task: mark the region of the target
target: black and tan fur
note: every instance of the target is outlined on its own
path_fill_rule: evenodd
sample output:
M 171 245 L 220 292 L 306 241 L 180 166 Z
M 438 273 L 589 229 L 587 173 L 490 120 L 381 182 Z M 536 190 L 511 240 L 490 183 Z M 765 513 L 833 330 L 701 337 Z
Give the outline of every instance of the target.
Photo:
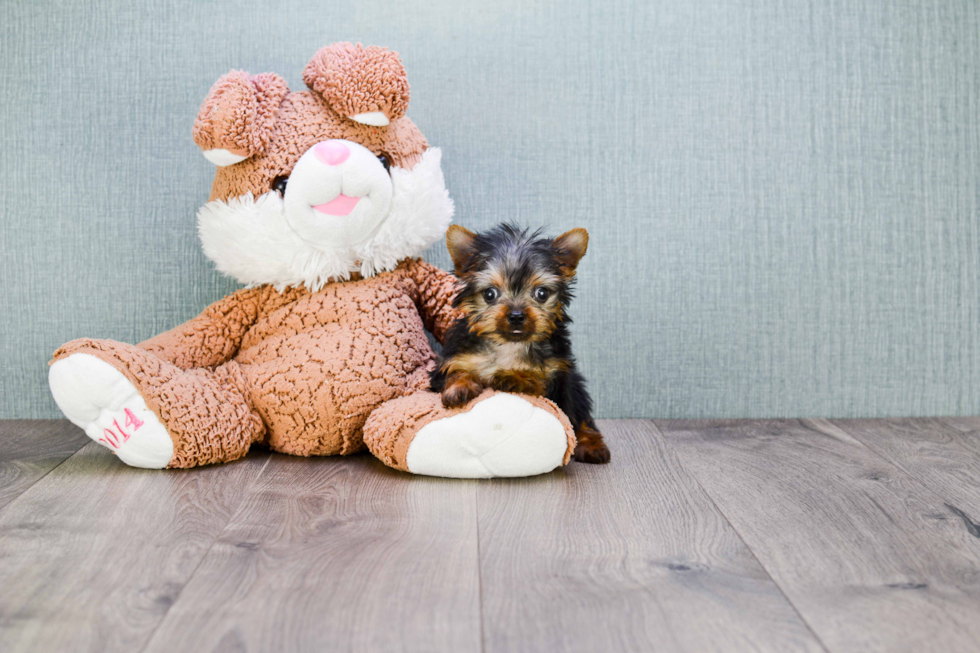
M 447 233 L 447 244 L 460 282 L 454 305 L 465 313 L 449 330 L 439 363 L 431 378 L 432 390 L 441 393 L 445 407 L 463 406 L 486 388 L 547 397 L 556 403 L 573 424 L 578 442 L 573 456 L 577 461 L 595 463 L 607 463 L 611 456 L 591 416 L 592 402 L 581 374 L 576 369 L 567 326 L 571 321 L 567 314 L 577 265 L 588 247 L 588 232 L 576 228 L 552 240 L 507 224 L 478 235 L 454 224 Z

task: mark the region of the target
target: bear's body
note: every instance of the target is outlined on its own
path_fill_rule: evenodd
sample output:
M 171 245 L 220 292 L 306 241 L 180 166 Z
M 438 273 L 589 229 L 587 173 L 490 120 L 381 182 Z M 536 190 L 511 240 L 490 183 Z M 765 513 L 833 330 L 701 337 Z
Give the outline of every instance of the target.
M 55 355 L 55 361 L 76 353 L 86 353 L 116 366 L 123 361 L 151 411 L 169 414 L 168 430 L 182 439 L 178 449 L 209 453 L 206 460 L 184 456 L 169 466 L 180 467 L 227 461 L 243 456 L 251 444 L 261 441 L 275 451 L 302 456 L 351 454 L 364 449 L 363 426 L 371 412 L 384 402 L 427 389 L 435 358 L 425 333 L 426 327 L 441 340 L 453 317 L 450 301 L 455 288 L 452 276 L 422 261 L 409 259 L 393 270 L 369 278 L 330 283 L 314 293 L 302 286 L 280 292 L 269 286 L 241 290 L 212 305 L 197 318 L 134 347 L 108 341 L 81 339 L 65 345 Z M 238 421 L 235 438 L 217 438 L 224 446 L 208 447 L 216 438 L 212 429 L 201 430 L 202 417 L 230 414 Z M 184 424 L 174 415 L 177 403 L 192 404 L 193 423 Z M 146 378 L 146 369 L 167 369 L 168 374 Z
M 280 452 L 304 456 L 350 454 L 367 447 L 386 464 L 410 472 L 450 476 L 512 476 L 542 473 L 568 462 L 575 441 L 568 419 L 547 399 L 487 392 L 463 409 L 446 410 L 428 385 L 435 358 L 424 330 L 440 341 L 457 314 L 451 306 L 455 277 L 416 258 L 429 245 L 444 236 L 453 212 L 440 169 L 440 154 L 405 115 L 409 87 L 397 55 L 381 48 L 337 44 L 320 50 L 303 73 L 309 90 L 291 93 L 280 76 L 232 71 L 213 85 L 194 126 L 194 140 L 218 167 L 209 201 L 198 212 L 198 227 L 205 252 L 222 271 L 249 286 L 211 305 L 196 318 L 136 346 L 107 340 L 78 339 L 55 351 L 49 375 L 53 395 L 68 418 L 133 466 L 182 468 L 234 460 L 258 442 Z

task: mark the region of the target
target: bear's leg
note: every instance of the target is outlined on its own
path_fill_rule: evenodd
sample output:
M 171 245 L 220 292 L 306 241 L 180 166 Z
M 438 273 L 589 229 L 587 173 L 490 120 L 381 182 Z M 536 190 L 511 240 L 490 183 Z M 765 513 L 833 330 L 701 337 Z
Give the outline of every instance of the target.
M 135 346 L 111 341 L 85 339 L 67 344 L 56 353 L 49 371 L 49 384 L 56 402 L 69 420 L 84 430 L 89 437 L 110 449 L 127 465 L 149 468 L 184 468 L 233 460 L 245 455 L 250 445 L 265 432 L 261 420 L 245 400 L 244 378 L 238 365 L 232 361 L 212 370 L 203 369 L 183 370 Z
M 444 409 L 440 394 L 424 391 L 386 402 L 372 412 L 364 427 L 364 439 L 370 451 L 388 466 L 418 474 L 462 478 L 520 477 L 547 473 L 568 462 L 575 446 L 573 430 L 566 416 L 548 399 L 485 390 L 482 394 L 462 408 Z

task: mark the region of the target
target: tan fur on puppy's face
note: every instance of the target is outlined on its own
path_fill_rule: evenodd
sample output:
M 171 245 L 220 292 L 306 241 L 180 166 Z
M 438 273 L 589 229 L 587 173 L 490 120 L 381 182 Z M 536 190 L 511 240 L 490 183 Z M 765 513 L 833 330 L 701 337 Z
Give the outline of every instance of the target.
M 463 282 L 477 290 L 460 304 L 467 316 L 472 332 L 495 342 L 540 342 L 548 338 L 563 318 L 558 290 L 561 279 L 545 270 L 539 271 L 518 270 L 512 261 L 502 260 L 490 261 L 487 267 L 464 276 Z M 512 313 L 521 313 L 526 321 L 518 328 L 508 320 Z

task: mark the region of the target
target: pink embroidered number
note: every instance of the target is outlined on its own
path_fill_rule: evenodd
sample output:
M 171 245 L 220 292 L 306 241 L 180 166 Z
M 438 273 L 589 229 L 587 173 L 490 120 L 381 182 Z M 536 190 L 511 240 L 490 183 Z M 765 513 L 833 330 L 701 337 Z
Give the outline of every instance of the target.
M 115 449 L 119 449 L 122 443 L 125 443 L 131 437 L 130 433 L 126 432 L 118 423 L 114 418 L 113 423 L 117 431 L 108 428 L 104 429 L 103 437 L 98 440 Z M 125 425 L 127 428 L 131 427 L 134 432 L 140 428 L 145 422 L 139 420 L 129 408 L 125 408 L 124 411 L 126 415 Z
M 126 408 L 125 411 L 126 417 L 125 426 L 132 426 L 134 431 L 143 425 L 143 421 L 139 420 L 132 412 L 130 409 Z

